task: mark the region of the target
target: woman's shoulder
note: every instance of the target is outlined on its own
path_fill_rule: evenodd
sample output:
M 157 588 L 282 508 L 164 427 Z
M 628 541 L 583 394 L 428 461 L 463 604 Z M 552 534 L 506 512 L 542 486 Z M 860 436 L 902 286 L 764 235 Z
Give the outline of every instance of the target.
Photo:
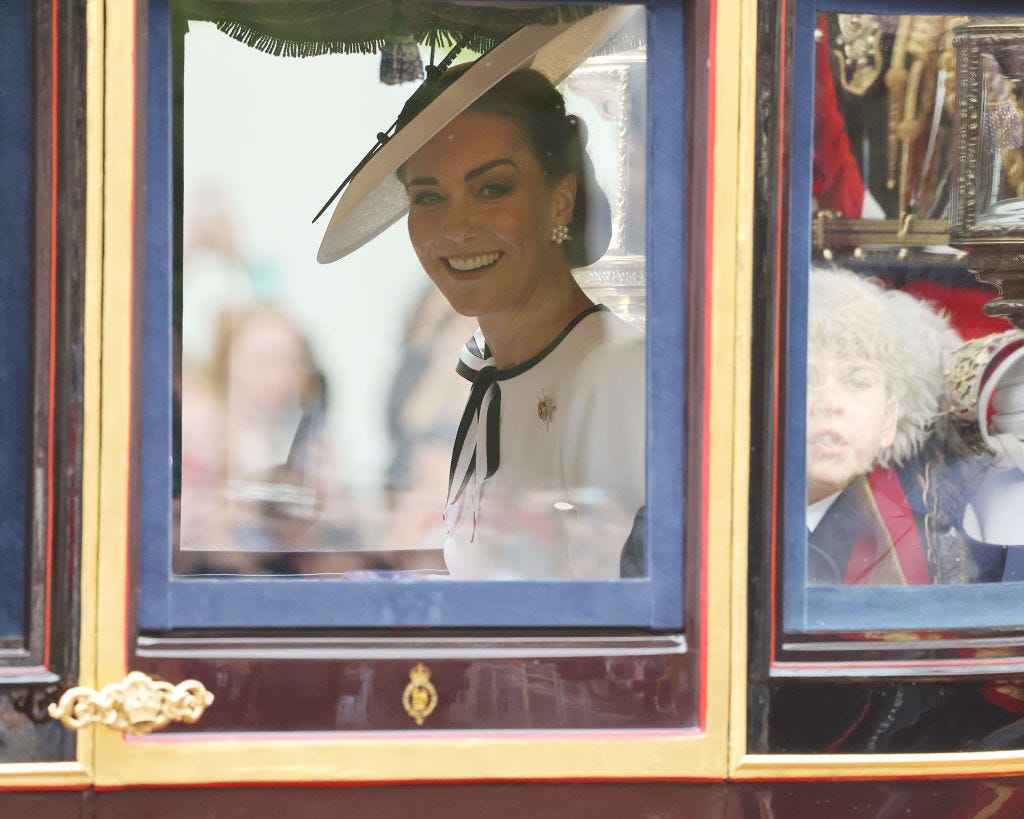
M 614 375 L 628 379 L 632 376 L 642 379 L 645 367 L 646 338 L 643 333 L 605 308 L 589 316 L 590 324 L 586 331 L 590 337 L 578 369 L 578 375 L 582 380 L 589 376 L 604 379 Z
M 645 338 L 643 333 L 610 313 L 602 311 L 591 318 L 587 342 L 563 371 L 565 376 L 561 393 L 566 402 L 578 408 L 589 407 L 588 412 L 593 412 L 595 407 L 602 406 L 607 410 L 615 406 L 630 415 L 641 414 L 645 393 Z
M 627 322 L 603 304 L 599 304 L 590 309 L 579 325 L 587 332 L 594 335 L 603 341 L 610 343 L 642 342 L 645 336 L 643 332 L 635 326 Z
M 632 350 L 632 355 L 642 355 L 645 345 L 643 333 L 617 316 L 602 305 L 597 305 L 581 317 L 567 332 L 558 347 L 561 358 L 573 361 L 576 367 L 592 359 L 614 359 L 624 357 L 629 359 Z
M 623 509 L 628 510 L 631 522 L 633 513 L 644 501 L 645 425 L 645 339 L 643 334 L 612 314 L 603 311 L 592 318 L 595 342 L 579 361 L 559 393 L 559 400 L 565 414 L 561 419 L 563 431 L 562 448 L 567 486 L 597 486 L 609 491 Z

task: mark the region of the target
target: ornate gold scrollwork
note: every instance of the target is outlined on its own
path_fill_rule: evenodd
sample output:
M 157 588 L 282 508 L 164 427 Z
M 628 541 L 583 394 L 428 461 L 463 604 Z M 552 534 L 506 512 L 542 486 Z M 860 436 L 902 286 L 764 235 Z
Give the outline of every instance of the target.
M 133 671 L 121 682 L 105 686 L 100 692 L 86 687 L 74 687 L 65 692 L 57 703 L 51 703 L 48 709 L 50 716 L 61 721 L 66 727 L 75 730 L 96 723 L 135 735 L 143 734 L 163 727 L 172 722 L 195 723 L 215 698 L 198 680 L 187 680 L 177 685 L 154 679 L 141 672 Z
M 434 710 L 438 702 L 438 693 L 433 684 L 429 681 L 431 671 L 421 663 L 419 663 L 409 671 L 410 682 L 403 691 L 402 703 L 409 716 L 413 718 L 418 725 L 422 725 L 424 721 Z

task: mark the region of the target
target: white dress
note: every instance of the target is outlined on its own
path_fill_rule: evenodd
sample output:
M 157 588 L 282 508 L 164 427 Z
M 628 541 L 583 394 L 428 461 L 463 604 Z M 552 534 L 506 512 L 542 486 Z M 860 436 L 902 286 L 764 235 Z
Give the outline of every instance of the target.
M 452 485 L 444 515 L 446 528 L 445 559 L 451 576 L 458 579 L 618 578 L 620 556 L 638 510 L 644 503 L 645 344 L 643 335 L 598 305 L 579 315 L 551 345 L 528 362 L 506 371 L 496 370 L 479 331 L 463 350 L 459 371 L 474 383 L 453 456 Z

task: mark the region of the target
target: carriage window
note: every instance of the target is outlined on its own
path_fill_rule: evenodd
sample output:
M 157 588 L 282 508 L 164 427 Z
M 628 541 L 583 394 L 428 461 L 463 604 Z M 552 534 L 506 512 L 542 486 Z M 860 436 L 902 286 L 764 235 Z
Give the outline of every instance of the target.
M 774 3 L 762 4 L 776 66 L 762 66 L 758 86 L 767 97 L 797 77 L 814 77 L 814 84 L 775 104 L 759 146 L 769 159 L 758 179 L 765 207 L 754 215 L 763 255 L 754 281 L 768 309 L 755 311 L 755 339 L 765 337 L 764 350 L 754 347 L 753 441 L 771 441 L 753 460 L 747 751 L 756 754 L 943 752 L 1019 748 L 1019 699 L 1004 695 L 1000 675 L 1020 663 L 1021 595 L 1014 563 L 1024 541 L 1019 527 L 1020 439 L 1013 432 L 1021 343 L 1012 270 L 997 271 L 991 257 L 1012 256 L 1008 214 L 1019 197 L 1012 174 L 1021 120 L 1016 56 L 1022 42 L 1020 20 L 981 18 L 1006 7 L 981 1 L 964 17 L 962 3 L 937 2 L 934 15 L 914 15 L 920 4 L 889 3 L 892 14 L 874 14 L 863 1 Z M 769 503 L 778 511 L 768 523 L 757 518 Z
M 396 39 L 379 54 L 334 34 L 360 23 L 339 10 L 324 11 L 323 31 L 269 9 L 250 19 L 218 20 L 202 2 L 182 2 L 151 16 L 150 100 L 168 105 L 175 138 L 154 119 L 149 132 L 150 170 L 166 169 L 176 207 L 157 225 L 178 225 L 169 236 L 150 238 L 149 267 L 163 270 L 165 286 L 147 285 L 147 326 L 171 316 L 172 339 L 153 329 L 147 395 L 167 394 L 169 411 L 146 407 L 150 423 L 170 430 L 172 472 L 147 479 L 155 509 L 161 492 L 172 499 L 170 521 L 158 512 L 150 516 L 143 577 L 153 579 L 154 595 L 142 594 L 143 625 L 251 623 L 253 617 L 274 625 L 492 624 L 650 625 L 650 595 L 666 583 L 664 623 L 681 621 L 681 555 L 651 545 L 656 535 L 647 513 L 645 440 L 666 419 L 648 418 L 645 400 L 649 259 L 646 245 L 647 66 L 645 13 L 638 7 L 618 6 L 591 16 L 580 46 L 557 40 L 558 33 L 587 23 L 588 14 L 552 6 L 531 17 L 503 8 L 485 24 L 469 7 L 378 4 Z M 434 105 L 393 126 L 410 96 L 442 60 Z M 522 120 L 542 92 L 565 101 L 558 126 Z M 533 64 L 547 89 L 510 90 L 501 82 L 514 68 Z M 260 610 L 246 602 L 268 585 L 303 602 Z M 519 603 L 485 604 L 496 581 L 524 585 Z M 312 217 L 373 145 L 376 153 L 314 223 Z M 190 602 L 214 592 L 223 604 L 211 623 L 210 605 Z M 146 441 L 148 457 L 160 463 L 162 443 Z M 416 46 L 410 31 L 436 32 Z M 554 601 L 570 586 L 568 608 Z M 537 18 L 550 25 L 517 31 Z
M 4 563 L 0 590 L 0 763 L 53 762 L 75 760 L 75 734 L 43 719 L 47 702 L 78 677 L 79 586 L 82 462 L 85 163 L 85 35 L 71 23 L 79 9 L 74 3 L 66 15 L 42 14 L 30 3 L 0 3 L 0 185 L 0 299 L 4 313 L 0 325 L 0 467 L 5 479 L 0 491 L 0 558 Z
M 815 14 L 807 3 L 794 47 L 794 60 L 814 76 L 813 98 L 793 103 L 810 138 L 794 146 L 794 199 L 810 216 L 791 232 L 789 406 L 806 406 L 806 413 L 789 413 L 786 435 L 807 445 L 787 448 L 791 473 L 805 475 L 803 491 L 788 487 L 786 504 L 785 627 L 797 631 L 1005 625 L 1019 622 L 1019 606 L 1002 606 L 1019 593 L 1010 583 L 1024 579 L 1017 565 L 1024 537 L 1017 510 L 1024 499 L 1024 406 L 1019 399 L 1024 378 L 1024 339 L 1014 273 L 992 256 L 1013 251 L 1022 197 L 1022 28 L 1020 19 L 991 20 L 960 15 L 870 14 L 851 9 Z M 987 250 L 966 255 L 983 231 Z M 976 599 L 987 602 L 974 608 L 949 603 Z

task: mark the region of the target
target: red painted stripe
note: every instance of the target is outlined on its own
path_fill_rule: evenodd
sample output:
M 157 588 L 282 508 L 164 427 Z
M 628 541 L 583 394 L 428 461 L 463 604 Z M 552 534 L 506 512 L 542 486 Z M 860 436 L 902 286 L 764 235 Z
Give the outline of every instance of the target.
M 824 662 L 818 663 L 791 661 L 772 662 L 772 669 L 847 669 L 854 670 L 862 668 L 892 668 L 896 669 L 904 667 L 937 668 L 975 666 L 1019 665 L 1019 660 L 1016 664 L 1013 657 L 935 660 L 914 660 L 898 661 L 874 660 L 852 661 L 840 664 Z M 914 648 L 921 649 L 920 643 Z
M 96 785 L 94 791 L 185 789 L 203 790 L 236 787 L 259 788 L 285 788 L 302 787 L 347 788 L 374 787 L 393 785 L 492 784 L 573 783 L 597 783 L 614 784 L 637 783 L 726 783 L 739 786 L 746 782 L 770 782 L 789 783 L 826 781 L 887 781 L 966 780 L 996 778 L 1002 779 L 1020 777 L 1021 771 L 955 771 L 930 774 L 866 772 L 862 774 L 836 775 L 830 770 L 823 769 L 819 775 L 783 776 L 765 774 L 761 776 L 746 775 L 741 778 L 731 778 L 686 776 L 670 777 L 618 777 L 612 778 L 584 777 L 558 778 L 533 777 L 517 779 L 481 778 L 412 779 L 404 780 L 389 779 L 354 781 L 318 780 L 296 781 L 234 780 L 209 783 Z
M 719 777 L 629 777 L 615 778 L 581 777 L 561 778 L 533 777 L 510 779 L 492 778 L 392 779 L 349 781 L 324 780 L 290 781 L 236 780 L 206 783 L 98 785 L 92 789 L 98 792 L 120 791 L 129 789 L 136 790 L 204 790 L 236 787 L 257 788 L 285 788 L 312 787 L 337 789 L 375 787 L 393 785 L 440 785 L 507 784 L 522 785 L 552 783 L 579 784 L 596 783 L 612 784 L 625 783 L 719 783 L 724 781 Z
M 590 783 L 623 784 L 628 783 L 649 784 L 660 783 L 723 783 L 720 777 L 652 777 L 602 778 L 593 777 L 553 778 L 531 777 L 511 780 L 495 778 L 435 779 L 387 779 L 354 781 L 320 780 L 286 781 L 248 780 L 226 780 L 217 782 L 157 783 L 102 785 L 76 784 L 72 785 L 0 786 L 0 792 L 71 791 L 93 790 L 97 792 L 113 792 L 125 790 L 207 790 L 238 787 L 255 788 L 290 788 L 309 787 L 339 789 L 377 787 L 391 785 L 495 784 Z M 745 775 L 742 779 L 726 778 L 724 782 L 740 786 L 746 782 L 775 782 L 786 783 L 813 782 L 825 780 L 837 782 L 856 781 L 942 781 L 946 780 L 1003 779 L 1021 777 L 1020 771 L 955 771 L 927 774 L 913 773 L 869 772 L 839 776 L 828 770 L 822 770 L 820 775 L 774 776 L 767 774 L 760 776 Z

